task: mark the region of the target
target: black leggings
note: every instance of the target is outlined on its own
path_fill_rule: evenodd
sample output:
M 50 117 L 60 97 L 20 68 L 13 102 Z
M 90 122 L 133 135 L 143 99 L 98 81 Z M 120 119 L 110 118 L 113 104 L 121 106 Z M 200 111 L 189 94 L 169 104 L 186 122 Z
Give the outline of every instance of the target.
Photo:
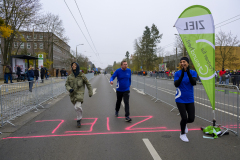
M 116 107 L 115 109 L 118 113 L 120 109 L 120 106 L 123 98 L 125 105 L 125 117 L 128 117 L 130 113 L 129 112 L 129 103 L 130 91 L 121 92 L 117 91 L 116 94 L 117 94 L 117 98 Z
M 178 109 L 180 113 L 181 117 L 182 118 L 180 122 L 181 130 L 181 134 L 185 134 L 185 128 L 187 123 L 191 123 L 194 122 L 195 116 L 195 108 L 194 103 L 180 103 L 176 102 Z

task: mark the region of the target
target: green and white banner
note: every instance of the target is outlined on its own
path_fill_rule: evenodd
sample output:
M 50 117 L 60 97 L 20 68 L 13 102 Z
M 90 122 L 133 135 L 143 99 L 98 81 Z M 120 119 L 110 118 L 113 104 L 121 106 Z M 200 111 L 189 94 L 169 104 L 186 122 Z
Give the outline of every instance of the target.
M 202 82 L 211 103 L 213 110 L 215 110 L 215 30 L 213 18 L 211 13 L 209 9 L 203 6 L 197 5 L 186 8 L 179 17 L 175 24 L 175 25 L 191 59 L 198 74 Z

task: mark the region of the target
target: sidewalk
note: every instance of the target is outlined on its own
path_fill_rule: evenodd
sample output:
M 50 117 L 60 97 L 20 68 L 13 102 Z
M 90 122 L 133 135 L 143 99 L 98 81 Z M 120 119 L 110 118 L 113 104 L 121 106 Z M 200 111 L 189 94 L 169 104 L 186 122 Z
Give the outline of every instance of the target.
M 0 79 L 0 85 L 6 84 L 5 82 L 4 84 L 4 79 Z M 18 83 L 17 80 L 17 79 L 11 81 L 14 83 Z M 58 78 L 56 77 L 51 77 L 48 79 L 53 78 Z M 8 84 L 11 84 L 9 79 Z M 21 82 L 25 82 L 23 81 L 18 81 Z M 45 79 L 44 78 L 44 80 L 45 80 Z M 40 81 L 40 80 L 39 79 L 39 81 Z M 27 82 L 27 81 L 26 80 L 26 82 Z

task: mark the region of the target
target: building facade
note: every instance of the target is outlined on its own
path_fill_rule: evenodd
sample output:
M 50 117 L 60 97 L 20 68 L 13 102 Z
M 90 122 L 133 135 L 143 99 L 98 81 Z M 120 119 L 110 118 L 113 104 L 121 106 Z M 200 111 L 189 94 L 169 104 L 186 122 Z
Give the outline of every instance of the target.
M 70 52 L 70 46 L 53 33 L 49 32 L 20 32 L 19 36 L 14 37 L 14 41 L 12 45 L 12 50 L 11 55 L 27 55 L 36 56 L 39 54 L 44 54 L 44 61 L 45 63 L 48 59 L 49 64 L 47 67 L 51 74 L 52 75 L 54 75 L 54 70 L 57 69 L 65 68 L 68 70 L 70 66 L 69 63 L 69 59 L 72 59 L 73 57 Z M 0 61 L 2 61 L 2 54 L 0 54 Z M 1 38 L 0 42 L 4 40 Z M 2 73 L 2 69 L 0 68 L 0 69 Z M 4 47 L 3 44 L 2 47 Z

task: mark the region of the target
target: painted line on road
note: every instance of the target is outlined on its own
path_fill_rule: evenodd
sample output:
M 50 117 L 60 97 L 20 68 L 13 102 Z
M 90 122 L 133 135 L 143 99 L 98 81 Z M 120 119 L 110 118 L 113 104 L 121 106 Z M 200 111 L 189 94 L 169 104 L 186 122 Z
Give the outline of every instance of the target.
M 143 141 L 148 149 L 154 160 L 162 160 L 160 156 L 158 154 L 154 147 L 152 145 L 150 141 L 148 140 L 150 139 L 144 138 Z

